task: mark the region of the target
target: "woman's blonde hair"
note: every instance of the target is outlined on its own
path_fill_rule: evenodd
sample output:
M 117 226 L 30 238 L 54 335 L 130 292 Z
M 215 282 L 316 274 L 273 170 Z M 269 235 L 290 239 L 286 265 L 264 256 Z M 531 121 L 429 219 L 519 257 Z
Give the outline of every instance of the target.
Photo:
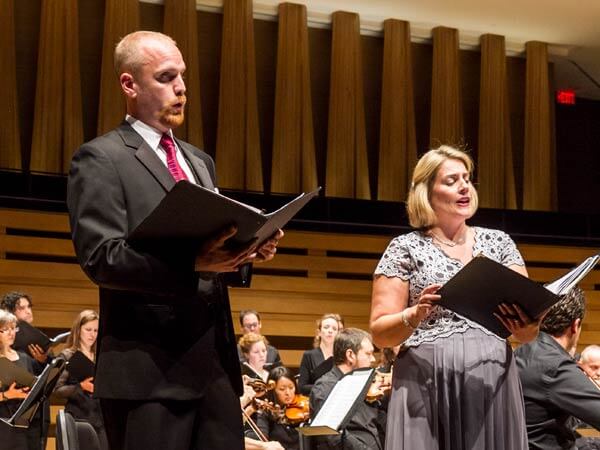
M 321 342 L 320 332 L 322 324 L 325 320 L 330 319 L 335 320 L 338 324 L 338 334 L 344 327 L 344 321 L 341 315 L 336 313 L 327 313 L 320 317 L 316 322 L 316 334 L 313 343 L 314 348 L 319 347 Z
M 266 348 L 268 344 L 267 338 L 262 335 L 255 333 L 245 333 L 239 340 L 238 343 L 241 349 L 244 354 L 249 354 L 251 349 L 253 345 L 259 342 L 264 342 Z
M 75 351 L 80 349 L 80 345 L 81 327 L 90 322 L 95 320 L 99 320 L 99 316 L 98 313 L 92 310 L 82 310 L 79 314 L 74 321 L 68 338 L 66 343 L 66 347 Z M 95 354 L 97 345 L 97 340 L 93 345 L 91 350 Z
M 412 181 L 406 205 L 410 225 L 414 228 L 419 229 L 426 229 L 434 226 L 437 221 L 437 217 L 431 205 L 430 200 L 431 191 L 440 166 L 447 160 L 452 159 L 457 160 L 462 162 L 471 176 L 474 169 L 474 163 L 470 156 L 465 152 L 450 146 L 443 145 L 435 149 L 430 150 L 420 158 L 413 172 Z M 472 215 L 476 212 L 478 205 L 478 197 L 476 189 L 472 186 L 469 191 L 471 199 L 470 203 Z

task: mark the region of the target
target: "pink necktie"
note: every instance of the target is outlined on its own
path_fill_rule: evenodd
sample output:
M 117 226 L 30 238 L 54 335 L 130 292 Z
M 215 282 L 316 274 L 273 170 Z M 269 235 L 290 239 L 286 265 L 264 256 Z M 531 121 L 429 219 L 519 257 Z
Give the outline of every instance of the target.
M 176 153 L 176 147 L 174 142 L 172 138 L 168 133 L 164 133 L 161 138 L 160 143 L 161 147 L 165 150 L 166 154 L 167 167 L 169 171 L 175 180 L 177 182 L 181 180 L 188 180 L 188 178 L 183 170 L 179 164 L 177 160 Z

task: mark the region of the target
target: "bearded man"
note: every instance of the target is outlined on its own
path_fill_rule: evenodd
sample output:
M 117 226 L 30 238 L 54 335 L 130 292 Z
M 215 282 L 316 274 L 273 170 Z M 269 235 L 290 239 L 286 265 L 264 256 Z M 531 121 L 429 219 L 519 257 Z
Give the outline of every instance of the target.
M 273 258 L 281 231 L 259 248 L 250 245 L 243 249 L 229 250 L 223 243 L 237 231 L 232 226 L 206 242 L 184 246 L 165 240 L 149 248 L 127 242 L 128 235 L 159 203 L 177 182 L 184 180 L 215 190 L 215 166 L 211 157 L 196 147 L 174 138 L 172 130 L 183 122 L 186 101 L 184 75 L 186 67 L 179 49 L 170 37 L 157 32 L 139 31 L 126 36 L 117 44 L 114 56 L 116 70 L 127 107 L 126 119 L 115 129 L 81 146 L 73 157 L 68 184 L 68 203 L 73 241 L 79 263 L 88 276 L 100 287 L 100 324 L 95 387 L 95 394 L 100 400 L 110 446 L 114 450 L 243 449 L 243 433 L 238 396 L 242 393 L 240 370 L 224 273 L 237 271 L 240 264 Z

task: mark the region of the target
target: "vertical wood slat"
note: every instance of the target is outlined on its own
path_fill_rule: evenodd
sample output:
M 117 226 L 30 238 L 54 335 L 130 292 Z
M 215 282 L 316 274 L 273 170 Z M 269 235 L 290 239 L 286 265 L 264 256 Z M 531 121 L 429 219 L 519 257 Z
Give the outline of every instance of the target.
M 523 208 L 530 210 L 553 210 L 552 186 L 555 175 L 552 170 L 554 166 L 551 135 L 551 126 L 547 44 L 540 42 L 527 42 L 526 47 L 527 60 L 526 65 L 525 135 L 523 191 Z
M 126 111 L 125 102 L 114 67 L 114 50 L 116 45 L 121 38 L 139 28 L 139 0 L 106 0 L 101 71 L 99 111 L 98 116 L 98 134 L 104 134 L 117 126 L 124 118 Z
M 13 169 L 22 169 L 19 121 L 18 110 L 16 68 L 15 26 L 14 19 L 14 0 L 0 0 L 0 67 L 4 67 L 4 82 L 0 84 L 0 97 L 2 101 L 0 105 L 0 144 L 0 168 Z
M 384 46 L 382 86 L 380 144 L 379 155 L 378 200 L 402 201 L 406 199 L 412 170 L 415 166 L 417 157 L 411 51 L 410 26 L 408 22 L 391 19 L 384 21 Z
M 463 136 L 463 123 L 460 93 L 460 71 L 458 30 L 444 27 L 435 27 L 433 31 L 433 53 L 432 76 L 430 145 L 436 147 L 441 144 L 454 145 L 461 143 Z
M 364 199 L 371 199 L 367 158 L 362 66 L 359 15 L 338 10 L 332 16 L 332 47 L 327 156 L 326 171 L 326 195 L 332 197 L 342 197 Z
M 279 7 L 279 21 L 274 123 L 271 192 L 293 193 L 312 190 L 318 186 L 312 113 L 312 107 L 306 6 L 283 2 Z
M 481 61 L 478 160 L 478 186 L 479 202 L 482 207 L 503 208 L 516 208 L 515 180 L 512 157 L 511 132 L 510 125 L 506 71 L 505 40 L 503 36 L 487 34 L 481 37 Z
M 177 43 L 186 64 L 186 94 L 187 98 L 186 111 L 186 119 L 182 126 L 175 130 L 176 136 L 200 148 L 204 148 L 203 137 L 199 71 L 200 72 L 196 0 L 165 0 L 164 11 L 164 22 L 163 27 L 164 33 L 172 37 Z
M 262 163 L 259 135 L 256 73 L 252 5 L 252 0 L 225 0 L 223 8 L 223 20 L 219 107 L 217 133 L 216 158 L 219 186 L 227 188 L 263 191 Z
M 30 170 L 51 173 L 65 173 L 68 169 L 72 153 L 83 141 L 83 129 L 80 82 L 78 8 L 77 0 L 42 0 L 41 23 L 38 57 L 38 66 Z

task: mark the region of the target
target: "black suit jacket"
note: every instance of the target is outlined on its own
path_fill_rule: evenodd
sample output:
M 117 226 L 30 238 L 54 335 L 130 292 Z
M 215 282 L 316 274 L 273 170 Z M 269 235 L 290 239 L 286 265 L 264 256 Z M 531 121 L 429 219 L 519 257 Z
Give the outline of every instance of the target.
M 541 331 L 535 340 L 518 348 L 515 353 L 524 396 L 527 429 L 530 449 L 574 449 L 577 436 L 574 429 L 575 423 L 573 416 L 600 430 L 600 391 L 587 377 L 572 358 L 553 337 Z
M 142 400 L 187 400 L 199 398 L 212 380 L 227 373 L 235 390 L 241 393 L 241 379 L 227 289 L 221 277 L 213 274 L 202 276 L 193 270 L 197 245 L 177 245 L 171 241 L 148 247 L 130 245 L 126 239 L 130 232 L 153 210 L 175 183 L 167 168 L 143 139 L 127 122 L 123 122 L 118 128 L 81 146 L 73 157 L 68 183 L 68 204 L 73 240 L 78 261 L 85 272 L 100 288 L 100 326 L 95 388 L 96 396 L 102 398 Z M 177 141 L 198 182 L 208 188 L 214 188 L 215 172 L 213 160 L 205 153 L 185 142 Z

